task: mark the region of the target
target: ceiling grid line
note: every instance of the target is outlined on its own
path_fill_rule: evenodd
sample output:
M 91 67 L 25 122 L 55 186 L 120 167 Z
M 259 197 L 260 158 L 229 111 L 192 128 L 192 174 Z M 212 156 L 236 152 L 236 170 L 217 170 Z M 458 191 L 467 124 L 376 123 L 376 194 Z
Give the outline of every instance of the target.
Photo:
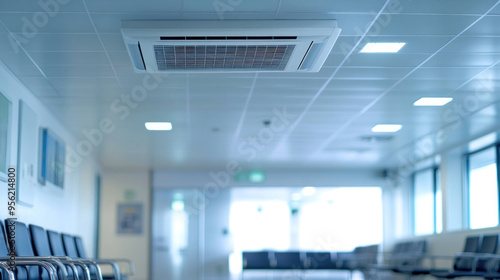
M 304 110 L 290 126 L 288 130 L 284 134 L 274 150 L 271 154 L 271 156 L 276 156 L 276 153 L 280 152 L 284 144 L 288 139 L 288 138 L 305 116 L 308 112 L 312 106 L 322 93 L 326 87 L 346 61 L 347 61 L 356 48 L 362 41 L 367 35 L 370 30 L 376 22 L 384 9 L 387 7 L 391 0 L 387 0 L 382 7 L 373 20 L 370 24 L 366 29 L 364 33 L 360 38 L 355 45 L 345 57 L 335 70 L 309 102 Z
M 459 37 L 483 18 L 493 9 L 500 4 L 500 0 L 487 11 L 480 17 L 473 22 L 443 46 L 425 60 L 418 65 L 412 70 L 404 76 L 393 85 L 378 96 L 371 102 L 360 111 L 354 115 L 351 119 L 341 125 L 338 130 L 337 130 L 320 145 L 313 154 L 317 156 L 319 154 L 341 133 L 356 120 L 367 111 L 371 108 L 382 98 L 389 92 L 403 81 L 417 70 L 446 47 Z
M 107 58 L 109 62 L 118 84 L 121 87 L 123 87 L 118 75 L 107 50 L 98 31 L 90 13 L 88 7 L 86 3 L 86 0 L 82 0 L 82 2 L 86 11 L 87 15 L 94 30 L 102 47 Z
M 59 98 L 63 95 L 55 88 L 53 84 L 48 78 L 45 73 L 38 64 L 26 50 L 9 29 L 0 19 L 0 24 L 6 29 L 9 34 L 10 37 L 15 41 L 19 48 L 21 48 L 28 58 L 42 75 L 47 82 L 57 94 Z
M 231 144 L 231 148 L 233 151 L 236 147 L 237 142 L 240 136 L 240 135 L 246 115 L 250 101 L 254 91 L 256 82 L 258 77 L 258 73 L 257 72 L 254 76 L 251 87 L 250 87 L 248 95 L 244 105 L 244 107 L 239 120 L 237 126 L 236 130 L 232 138 Z

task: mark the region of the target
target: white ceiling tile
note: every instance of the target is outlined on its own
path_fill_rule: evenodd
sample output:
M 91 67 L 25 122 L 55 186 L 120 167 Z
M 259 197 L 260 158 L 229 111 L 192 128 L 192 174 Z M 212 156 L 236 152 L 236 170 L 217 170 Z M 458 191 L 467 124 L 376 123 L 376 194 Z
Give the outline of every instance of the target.
M 334 79 L 328 84 L 327 89 L 332 90 L 344 90 L 348 89 L 354 91 L 383 91 L 395 84 L 397 80 L 368 80 L 346 79 Z
M 182 5 L 182 0 L 173 0 L 169 1 L 155 0 L 151 0 L 146 3 L 133 0 L 123 0 L 118 3 L 111 1 L 89 0 L 83 0 L 87 3 L 88 8 L 91 13 L 98 12 L 136 12 L 140 13 L 145 12 L 180 12 Z
M 466 80 L 481 72 L 485 68 L 479 67 L 456 68 L 452 67 L 421 67 L 409 76 L 410 79 L 429 79 L 444 80 L 451 79 L 462 80 Z
M 15 12 L 50 12 L 50 15 L 53 17 L 57 16 L 59 12 L 84 12 L 85 10 L 83 4 L 83 2 L 79 1 L 15 1 L 0 1 L 0 13 Z
M 467 37 L 461 36 L 452 42 L 441 51 L 441 53 L 465 53 L 469 54 L 480 53 L 500 53 L 498 46 L 500 43 L 500 37 Z
M 341 13 L 378 13 L 383 6 L 385 2 L 384 0 L 375 0 L 366 2 L 362 0 L 338 1 L 324 0 L 316 0 L 312 2 L 296 0 L 287 0 L 282 2 L 280 9 L 280 12 L 293 12 L 316 13 L 322 13 L 326 11 L 333 11 Z
M 52 88 L 30 88 L 30 89 L 34 95 L 35 94 L 38 97 L 43 101 L 44 101 L 44 98 L 49 98 L 47 97 L 56 98 L 61 98 L 62 95 L 54 89 Z
M 107 52 L 107 54 L 108 54 L 112 64 L 116 66 L 117 65 L 118 65 L 126 67 L 130 67 L 130 69 L 133 69 L 132 66 L 131 60 L 129 55 L 128 52 Z
M 361 36 L 339 36 L 333 48 L 332 49 L 331 53 L 340 54 L 346 55 L 347 54 L 352 50 L 359 40 L 360 40 Z
M 121 20 L 156 20 L 179 19 L 183 19 L 182 13 L 177 12 L 173 12 L 155 13 L 154 9 L 144 13 L 136 12 L 132 11 L 121 13 L 91 13 L 91 16 L 96 28 L 99 33 L 114 33 L 121 34 Z
M 482 19 L 469 29 L 462 35 L 466 36 L 500 36 L 500 32 L 497 27 L 498 27 L 498 23 L 500 19 L 499 15 L 494 15 L 496 16 L 486 16 L 482 18 Z
M 31 52 L 30 55 L 38 65 L 42 66 L 43 65 L 109 65 L 109 62 L 105 53 L 103 52 Z
M 11 65 L 9 69 L 18 77 L 43 77 L 43 75 L 39 70 L 34 64 L 19 64 L 15 65 Z
M 42 52 L 46 51 L 57 52 L 66 52 L 64 51 L 77 52 L 83 51 L 90 52 L 96 52 L 103 51 L 103 49 L 98 38 L 96 34 L 46 34 L 42 33 L 32 38 L 31 38 L 29 42 L 23 45 L 24 49 L 29 52 Z
M 414 13 L 431 14 L 477 14 L 482 15 L 492 7 L 496 2 L 495 0 L 469 1 L 464 1 L 458 2 L 455 0 L 442 0 L 438 1 L 430 0 L 421 0 L 417 1 L 411 0 L 392 0 L 385 11 L 394 13 L 396 11 L 402 14 Z
M 120 88 L 116 78 L 110 77 L 101 78 L 95 77 L 50 77 L 49 80 L 56 89 L 86 88 L 98 90 L 105 90 L 111 88 Z
M 29 57 L 28 57 L 26 53 L 23 52 L 15 53 L 12 51 L 0 51 L 0 60 L 3 62 L 8 66 L 14 68 L 18 65 L 31 65 L 33 64 Z
M 340 65 L 347 55 L 347 52 L 346 54 L 342 54 L 331 53 L 328 57 L 324 64 L 324 66 L 329 67 L 335 67 Z
M 104 34 L 100 34 L 100 37 L 107 52 L 127 52 L 127 49 L 123 40 L 122 34 L 118 33 L 102 33 Z
M 499 61 L 500 61 L 500 54 L 438 54 L 433 57 L 422 66 L 425 67 L 474 67 L 489 66 Z
M 464 82 L 464 80 L 449 80 L 433 79 L 429 80 L 415 79 L 405 79 L 395 87 L 394 86 L 394 91 L 403 91 L 407 89 L 410 89 L 414 91 L 422 91 L 437 92 L 445 94 L 450 92 L 454 90 Z
M 46 78 L 42 77 L 20 77 L 20 80 L 27 86 L 32 89 L 39 88 L 43 88 L 52 89 L 52 86 Z
M 414 15 L 392 14 L 390 15 L 382 15 L 380 19 L 369 31 L 369 35 L 449 35 L 454 35 L 458 34 L 475 21 L 479 16 L 434 15 Z
M 318 89 L 324 85 L 327 80 L 325 79 L 285 79 L 278 78 L 274 79 L 257 79 L 255 86 L 256 88 L 265 87 L 263 88 L 281 89 L 282 91 L 286 91 L 286 89 L 291 88 Z
M 154 77 L 148 74 L 136 74 L 135 76 L 131 76 L 119 77 L 122 84 L 125 88 L 129 88 L 131 91 L 135 87 L 144 85 L 145 83 L 144 81 L 149 84 L 149 83 L 154 84 L 159 88 L 185 88 L 186 84 L 186 78 L 185 74 L 179 74 L 161 75 Z
M 225 13 L 242 12 L 276 12 L 278 6 L 279 0 L 260 0 L 246 1 L 242 0 L 236 1 L 205 1 L 187 0 L 183 0 L 183 6 L 182 11 L 187 13 L 194 12 L 202 12 L 217 13 L 223 18 Z
M 78 65 L 56 66 L 50 65 L 41 66 L 42 71 L 44 72 L 47 77 L 70 77 L 68 76 L 75 77 L 115 77 L 112 67 L 108 65 L 84 65 L 80 66 Z
M 414 68 L 408 67 L 369 67 L 365 68 L 361 67 L 342 67 L 337 73 L 334 77 L 340 79 L 344 78 L 355 79 L 397 79 L 401 78 L 412 70 Z
M 417 66 L 430 56 L 427 54 L 399 54 L 367 53 L 358 53 L 350 55 L 348 59 L 344 65 L 358 67 L 362 66 L 379 67 L 413 67 Z
M 87 14 L 85 13 L 59 13 L 55 16 L 51 17 L 44 13 L 45 17 L 41 16 L 39 18 L 40 13 L 8 13 L 4 14 L 0 14 L 0 19 L 7 27 L 10 32 L 21 34 L 28 40 L 40 33 L 93 33 L 94 30 Z
M 272 79 L 278 78 L 303 79 L 327 78 L 331 77 L 334 72 L 336 68 L 334 67 L 324 67 L 318 72 L 305 72 L 307 73 L 301 72 L 303 73 L 297 72 L 287 72 L 283 73 L 279 72 L 267 72 L 259 73 L 259 78 Z

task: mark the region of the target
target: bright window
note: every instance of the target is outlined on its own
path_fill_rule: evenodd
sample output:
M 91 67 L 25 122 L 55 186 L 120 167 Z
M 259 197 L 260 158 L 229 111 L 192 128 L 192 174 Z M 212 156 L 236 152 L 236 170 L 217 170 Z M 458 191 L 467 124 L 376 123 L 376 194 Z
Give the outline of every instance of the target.
M 468 173 L 469 185 L 468 192 L 469 214 L 469 227 L 473 229 L 491 227 L 497 226 L 499 221 L 498 189 L 496 157 L 497 157 L 496 146 L 470 155 L 469 154 L 468 163 L 469 168 Z
M 435 186 L 434 169 L 427 169 L 415 173 L 414 178 L 414 232 L 416 235 L 431 234 L 435 233 Z
M 334 251 L 348 251 L 353 250 L 356 246 L 378 244 L 382 242 L 383 237 L 382 192 L 379 187 L 352 187 L 348 188 L 332 188 L 328 191 L 326 191 L 316 200 L 303 202 L 299 212 L 299 245 L 301 250 Z
M 230 210 L 230 229 L 234 237 L 234 248 L 236 252 L 247 251 L 254 251 L 267 249 L 278 250 L 286 250 L 290 248 L 290 209 L 288 203 L 284 201 L 269 200 L 271 201 L 237 201 L 232 203 Z

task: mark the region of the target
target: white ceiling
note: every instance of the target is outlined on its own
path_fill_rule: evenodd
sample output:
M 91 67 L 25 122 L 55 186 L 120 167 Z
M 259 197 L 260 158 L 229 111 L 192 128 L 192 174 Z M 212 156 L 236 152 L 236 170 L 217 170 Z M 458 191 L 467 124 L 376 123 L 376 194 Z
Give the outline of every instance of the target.
M 384 167 L 397 165 L 399 158 L 411 156 L 419 139 L 435 136 L 440 127 L 446 130 L 448 140 L 435 148 L 449 147 L 496 129 L 498 125 L 498 90 L 500 86 L 500 7 L 499 1 L 485 0 L 470 1 L 462 0 L 312 0 L 176 0 L 172 1 L 102 0 L 59 0 L 59 11 L 49 14 L 46 23 L 38 25 L 37 31 L 22 35 L 27 22 L 43 19 L 43 10 L 38 1 L 16 1 L 0 0 L 0 59 L 81 139 L 85 139 L 82 131 L 97 128 L 100 120 L 107 117 L 112 119 L 116 127 L 95 150 L 105 168 L 208 168 L 224 166 L 232 158 L 247 167 Z M 336 19 L 342 33 L 323 69 L 318 73 L 174 74 L 165 76 L 160 86 L 149 92 L 147 98 L 123 120 L 111 109 L 112 103 L 141 83 L 144 75 L 134 73 L 120 33 L 121 19 L 175 19 L 188 20 L 207 19 L 220 20 L 244 19 Z M 237 147 L 257 135 L 264 128 L 263 121 L 273 118 L 275 109 L 285 109 L 294 116 L 284 131 L 277 133 L 250 159 L 248 153 L 238 151 Z M 358 137 L 373 135 L 371 127 L 379 123 L 401 123 L 403 127 L 390 142 L 379 143 L 362 142 Z M 408 42 L 398 54 L 367 54 L 358 52 L 368 42 L 389 42 Z M 453 96 L 455 101 L 443 107 L 413 107 L 412 103 L 422 96 Z M 174 128 L 171 132 L 149 132 L 144 129 L 144 121 L 171 121 Z M 455 126 L 454 117 L 462 113 L 468 121 Z M 216 7 L 224 2 L 228 11 L 217 12 Z M 21 42 L 21 46 L 13 44 L 12 35 Z

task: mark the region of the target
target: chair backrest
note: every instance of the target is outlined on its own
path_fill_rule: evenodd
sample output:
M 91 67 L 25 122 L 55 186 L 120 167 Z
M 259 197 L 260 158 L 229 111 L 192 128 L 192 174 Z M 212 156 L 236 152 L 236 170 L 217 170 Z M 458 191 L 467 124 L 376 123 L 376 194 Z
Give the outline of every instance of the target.
M 485 254 L 493 254 L 497 252 L 498 243 L 499 235 L 497 234 L 493 234 L 491 235 L 484 235 L 482 239 L 481 246 L 478 253 Z M 478 259 L 476 263 L 476 271 L 487 271 L 488 269 L 488 265 L 491 261 L 487 259 Z
M 15 252 L 16 256 L 35 256 L 28 230 L 27 226 L 24 223 L 12 220 L 5 220 L 5 225 L 7 229 L 7 235 L 9 239 L 13 238 L 15 241 Z M 16 229 L 12 231 L 8 230 L 9 226 Z M 12 233 L 15 236 L 11 236 Z
M 414 241 L 414 245 L 412 249 L 413 254 L 417 255 L 415 256 L 420 256 L 424 254 L 425 254 L 427 247 L 427 241 L 425 240 L 420 240 L 415 242 Z
M 78 258 L 78 254 L 74 238 L 73 236 L 66 234 L 62 234 L 62 238 L 64 249 L 66 253 L 66 256 L 68 256 L 71 258 Z
M 0 241 L 0 257 L 7 257 L 9 253 L 9 251 L 7 243 L 7 236 L 3 226 L 4 225 L 0 223 L 0 234 L 1 232 Z
M 260 252 L 244 252 L 242 253 L 243 263 L 243 268 L 246 269 L 267 269 L 271 268 L 270 262 L 269 253 L 268 251 L 262 251 Z
M 479 236 L 468 236 L 466 239 L 463 251 L 465 253 L 477 253 L 482 248 L 480 247 L 481 241 L 481 237 Z M 455 258 L 453 269 L 457 271 L 471 271 L 473 267 L 474 261 L 472 258 L 468 257 L 458 256 L 460 257 Z
M 66 254 L 62 240 L 61 234 L 60 233 L 49 230 L 47 230 L 47 233 L 51 250 L 53 256 L 66 256 Z
M 480 236 L 468 236 L 466 239 L 464 247 L 463 252 L 468 253 L 474 253 L 478 251 L 480 243 Z
M 74 239 L 76 245 L 78 256 L 81 258 L 87 258 L 84 247 L 82 238 L 78 236 L 75 236 Z
M 335 267 L 334 263 L 332 260 L 331 253 L 329 252 L 306 252 L 306 258 L 308 261 L 308 267 L 306 268 L 317 269 L 330 269 Z
M 31 242 L 27 226 L 23 223 L 15 220 L 5 219 L 5 225 L 7 241 L 13 239 L 15 243 L 15 247 L 14 252 L 16 256 L 24 256 L 31 257 L 35 256 Z M 30 279 L 47 279 L 45 273 L 40 277 L 39 267 L 33 266 L 28 267 Z M 17 277 L 19 280 L 23 279 L 27 279 L 26 271 L 22 269 L 18 269 L 17 273 Z
M 34 225 L 30 225 L 29 228 L 33 245 L 33 247 L 34 251 L 37 256 L 52 256 L 52 253 L 50 247 L 49 242 L 46 231 L 41 227 Z
M 303 268 L 303 263 L 300 256 L 300 252 L 296 251 L 290 251 L 288 252 L 275 252 L 274 255 L 275 256 L 276 264 L 275 268 L 280 269 L 299 269 Z

